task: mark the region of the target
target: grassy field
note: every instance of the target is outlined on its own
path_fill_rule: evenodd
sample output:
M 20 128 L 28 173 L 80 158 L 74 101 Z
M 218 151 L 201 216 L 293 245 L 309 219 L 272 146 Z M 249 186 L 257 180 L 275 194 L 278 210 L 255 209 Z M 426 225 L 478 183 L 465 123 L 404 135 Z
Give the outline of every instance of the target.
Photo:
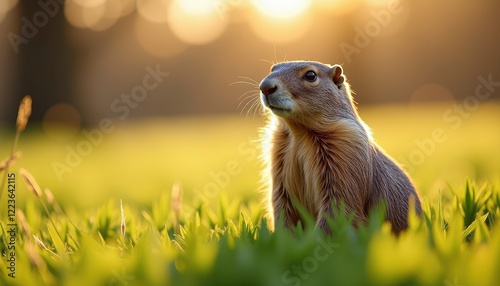
M 500 193 L 500 105 L 484 104 L 469 114 L 455 113 L 449 104 L 429 106 L 385 106 L 360 108 L 360 114 L 371 128 L 378 143 L 403 164 L 412 177 L 424 202 L 425 215 L 422 220 L 412 217 L 410 230 L 397 239 L 391 235 L 380 211 L 374 212 L 369 225 L 356 230 L 351 227 L 348 218 L 340 216 L 332 223 L 333 235 L 329 238 L 313 229 L 298 229 L 292 234 L 279 228 L 273 233 L 268 230 L 263 212 L 262 195 L 259 190 L 258 128 L 263 125 L 261 119 L 229 116 L 113 122 L 113 132 L 91 128 L 72 137 L 58 136 L 32 123 L 22 135 L 18 147 L 23 155 L 9 171 L 15 178 L 15 192 L 4 191 L 1 203 L 0 285 L 482 285 L 498 285 L 500 281 Z M 13 135 L 4 129 L 0 131 L 0 160 L 8 156 Z M 37 182 L 42 194 L 38 197 L 27 187 L 20 168 L 27 170 Z M 8 195 L 15 193 L 16 216 L 8 216 Z

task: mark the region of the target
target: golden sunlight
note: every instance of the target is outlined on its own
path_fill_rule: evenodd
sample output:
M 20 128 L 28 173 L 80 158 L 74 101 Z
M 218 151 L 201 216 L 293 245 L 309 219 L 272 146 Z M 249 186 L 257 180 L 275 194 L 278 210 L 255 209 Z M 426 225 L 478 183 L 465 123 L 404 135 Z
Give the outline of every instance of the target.
M 334 14 L 335 15 L 342 15 L 347 14 L 353 11 L 359 7 L 361 3 L 361 0 L 318 0 L 314 2 L 320 10 L 323 11 Z
M 74 0 L 72 1 L 79 5 L 83 7 L 92 7 L 101 6 L 107 1 L 105 0 Z
M 366 3 L 373 6 L 386 6 L 388 5 L 390 1 L 394 1 L 392 0 L 365 0 Z
M 227 21 L 217 13 L 214 1 L 190 0 L 173 0 L 170 4 L 167 17 L 172 31 L 178 38 L 187 43 L 199 45 L 202 44 L 206 44 L 213 41 L 222 35 L 227 25 Z
M 310 7 L 312 0 L 252 0 L 253 4 L 263 13 L 268 16 L 274 18 L 290 18 L 295 17 L 305 12 Z
M 87 2 L 79 0 L 68 0 L 64 7 L 67 20 L 75 27 L 91 29 L 97 31 L 102 31 L 107 29 L 114 25 L 117 20 L 122 16 L 122 6 L 116 5 L 116 1 L 112 0 L 94 0 Z
M 216 0 L 177 0 L 178 3 L 184 12 L 185 11 L 190 14 L 197 15 L 195 14 L 201 15 L 214 12 L 215 9 L 218 1 Z
M 104 31 L 111 27 L 116 23 L 118 19 L 127 15 L 134 11 L 135 7 L 135 0 L 91 0 L 87 1 L 81 0 L 69 0 L 65 2 L 64 11 L 66 18 L 70 24 L 76 27 L 81 28 L 91 29 L 95 31 Z
M 139 14 L 146 19 L 152 22 L 161 23 L 167 23 L 167 18 L 168 2 L 170 1 L 164 0 L 137 0 L 137 9 Z
M 113 4 L 119 7 L 120 13 L 120 17 L 122 17 L 126 16 L 135 11 L 136 7 L 136 0 L 107 0 L 109 3 L 109 1 L 113 2 Z
M 97 15 L 96 10 L 94 5 L 88 6 L 84 6 L 80 4 L 78 0 L 67 0 L 64 6 L 64 11 L 67 21 L 72 25 L 79 28 L 87 28 L 97 22 Z M 89 13 L 89 10 L 94 10 L 93 13 Z
M 121 6 L 117 4 L 117 0 L 106 0 L 101 7 L 102 7 L 103 11 L 101 16 L 95 24 L 89 27 L 91 29 L 97 31 L 103 31 L 113 26 L 116 22 L 121 16 Z
M 253 13 L 256 14 L 249 18 L 251 28 L 258 37 L 272 44 L 281 43 L 287 43 L 295 41 L 301 38 L 310 29 L 311 19 L 306 15 L 301 15 L 301 17 L 287 18 L 280 19 L 269 17 L 260 13 Z

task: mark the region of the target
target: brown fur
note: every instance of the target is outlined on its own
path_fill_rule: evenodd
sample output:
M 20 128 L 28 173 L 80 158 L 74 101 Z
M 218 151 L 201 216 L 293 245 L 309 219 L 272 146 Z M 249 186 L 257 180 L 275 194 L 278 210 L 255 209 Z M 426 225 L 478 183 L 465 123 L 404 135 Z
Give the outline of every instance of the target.
M 412 183 L 406 174 L 372 139 L 368 129 L 359 116 L 354 105 L 349 86 L 346 82 L 340 66 L 331 66 L 316 62 L 307 62 L 298 61 L 280 63 L 273 66 L 271 72 L 260 84 L 262 102 L 272 113 L 267 127 L 266 148 L 263 153 L 267 163 L 271 186 L 270 199 L 275 224 L 282 216 L 287 227 L 295 226 L 301 218 L 293 200 L 299 202 L 316 220 L 316 226 L 327 232 L 330 232 L 326 217 L 333 215 L 332 202 L 334 207 L 344 202 L 348 213 L 354 215 L 355 225 L 366 223 L 371 208 L 381 202 L 385 201 L 387 209 L 386 219 L 391 222 L 393 231 L 398 233 L 407 228 L 410 200 L 414 200 L 416 213 L 421 214 L 420 201 Z M 310 70 L 316 74 L 316 80 L 307 80 L 306 75 Z

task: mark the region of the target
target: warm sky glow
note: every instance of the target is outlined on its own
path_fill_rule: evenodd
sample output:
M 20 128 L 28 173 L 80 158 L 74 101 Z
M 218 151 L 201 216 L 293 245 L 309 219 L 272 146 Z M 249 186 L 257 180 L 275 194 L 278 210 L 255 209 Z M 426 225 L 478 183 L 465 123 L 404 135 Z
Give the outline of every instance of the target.
M 165 0 L 137 0 L 137 9 L 139 14 L 146 19 L 153 22 L 162 23 L 167 23 L 167 13 L 169 1 Z
M 82 1 L 80 0 L 74 0 L 72 1 L 67 1 L 65 7 L 65 11 L 68 21 L 76 27 L 93 29 L 98 31 L 107 29 L 113 25 L 117 18 L 106 17 L 107 8 L 106 1 L 94 0 L 84 5 L 81 5 Z
M 261 12 L 270 17 L 277 18 L 289 18 L 297 16 L 305 12 L 309 8 L 312 1 L 310 0 L 253 0 L 254 5 L 258 8 Z
M 215 9 L 218 1 L 216 0 L 173 0 L 178 3 L 181 9 L 189 13 L 194 15 L 199 14 L 201 15 L 214 12 Z
M 142 39 L 141 45 L 154 54 L 165 54 L 161 50 L 167 40 L 162 33 L 156 32 L 158 27 L 169 28 L 169 34 L 188 44 L 207 44 L 221 36 L 227 25 L 232 16 L 237 16 L 238 20 L 245 19 L 259 37 L 271 43 L 283 43 L 295 41 L 302 37 L 309 26 L 312 14 L 310 10 L 321 11 L 338 15 L 349 13 L 361 6 L 362 2 L 374 6 L 379 6 L 387 5 L 388 0 L 261 0 L 239 1 L 203 0 L 67 0 L 64 6 L 64 12 L 68 22 L 75 27 L 80 28 L 101 31 L 111 28 L 120 18 L 136 10 L 139 16 L 151 23 L 161 24 L 149 30 L 145 28 L 145 22 L 136 23 L 136 33 L 140 32 L 151 35 L 137 37 Z M 18 0 L 0 0 L 0 21 L 17 4 Z M 358 19 L 363 25 L 372 15 L 361 15 Z M 399 25 L 393 24 L 395 30 Z M 160 39 L 153 40 L 156 36 Z
M 379 6 L 387 6 L 387 4 L 392 0 L 365 0 L 366 3 L 370 5 Z
M 184 49 L 184 44 L 204 45 L 212 42 L 220 37 L 226 29 L 227 25 L 233 22 L 243 23 L 250 26 L 258 37 L 272 44 L 293 42 L 301 39 L 309 28 L 314 14 L 318 12 L 336 15 L 344 15 L 353 12 L 364 4 L 373 7 L 384 7 L 390 0 L 253 0 L 249 1 L 211 0 L 66 0 L 64 7 L 64 12 L 68 22 L 75 27 L 97 31 L 103 31 L 112 27 L 120 18 L 137 10 L 137 15 L 144 20 L 137 20 L 134 29 L 137 38 L 143 48 L 151 54 L 163 57 L 168 57 L 180 50 Z M 391 19 L 391 25 L 381 30 L 381 36 L 392 36 L 398 32 L 404 27 L 409 15 L 409 9 L 405 9 L 396 21 Z M 369 9 L 360 13 L 354 18 L 357 27 L 364 29 L 367 23 L 373 19 L 373 10 Z M 17 4 L 18 0 L 0 0 L 0 21 Z M 168 44 L 175 39 L 183 45 Z
M 341 15 L 346 14 L 351 12 L 359 7 L 362 1 L 363 0 L 315 0 L 314 2 L 321 11 L 326 11 L 335 15 Z M 366 0 L 369 1 L 371 0 Z
M 79 5 L 83 7 L 92 7 L 101 6 L 107 1 L 105 0 L 74 0 L 72 1 Z
M 77 1 L 71 0 L 67 0 L 64 6 L 64 10 L 66 18 L 70 24 L 76 27 L 81 28 L 87 28 L 89 25 L 89 19 L 85 17 L 84 12 L 86 8 L 86 7 L 79 5 Z
M 272 44 L 292 42 L 299 39 L 307 32 L 310 27 L 310 18 L 305 15 L 299 18 L 279 19 L 267 17 L 261 14 L 257 14 L 250 18 L 250 25 L 254 32 L 262 39 Z
M 190 0 L 187 2 L 183 2 L 187 0 L 175 0 L 170 3 L 168 11 L 168 20 L 172 31 L 177 37 L 186 42 L 192 44 L 206 44 L 218 38 L 222 34 L 225 29 L 227 22 L 217 14 L 216 7 L 217 6 L 205 4 L 197 7 L 195 2 L 200 2 L 200 0 Z
M 69 23 L 76 27 L 91 29 L 97 31 L 102 31 L 106 30 L 114 25 L 120 17 L 122 17 L 133 11 L 135 4 L 134 0 L 127 0 L 123 1 L 117 0 L 91 0 L 87 1 L 81 0 L 66 0 L 64 7 L 64 13 Z

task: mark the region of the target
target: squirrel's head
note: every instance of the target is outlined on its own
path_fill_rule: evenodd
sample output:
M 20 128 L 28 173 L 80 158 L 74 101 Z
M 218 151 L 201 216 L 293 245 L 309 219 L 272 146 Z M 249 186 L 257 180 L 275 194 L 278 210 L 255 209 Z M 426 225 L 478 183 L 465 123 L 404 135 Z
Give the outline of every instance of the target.
M 281 62 L 272 66 L 270 74 L 265 77 L 259 85 L 262 104 L 270 110 L 276 115 L 288 121 L 305 124 L 320 120 L 325 117 L 332 120 L 336 118 L 350 118 L 356 114 L 351 96 L 349 87 L 345 80 L 341 66 L 337 65 L 332 66 L 317 62 L 304 61 Z

